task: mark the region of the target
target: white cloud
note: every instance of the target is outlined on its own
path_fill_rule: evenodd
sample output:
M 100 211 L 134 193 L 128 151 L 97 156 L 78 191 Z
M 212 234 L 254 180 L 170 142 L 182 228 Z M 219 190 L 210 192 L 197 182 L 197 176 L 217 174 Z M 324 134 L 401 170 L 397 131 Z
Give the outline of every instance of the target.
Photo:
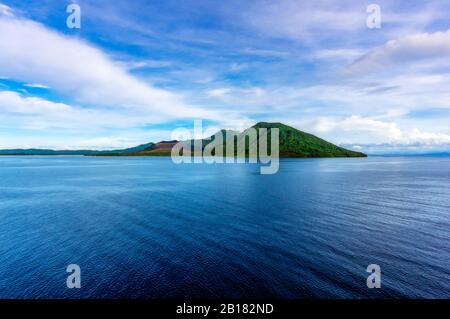
M 28 83 L 23 85 L 26 87 L 35 88 L 47 89 L 50 89 L 50 87 L 42 84 L 34 83 Z
M 146 124 L 149 121 L 138 114 L 134 114 L 130 112 L 118 112 L 114 110 L 107 110 L 89 109 L 70 105 L 63 103 L 57 103 L 36 97 L 25 97 L 16 92 L 10 91 L 0 91 L 0 149 L 15 148 L 87 149 L 110 149 L 131 147 L 139 144 L 162 140 L 170 136 L 171 130 L 133 128 Z
M 141 61 L 125 61 L 115 62 L 118 66 L 128 70 L 134 70 L 144 68 L 162 68 L 171 66 L 173 63 L 170 61 L 150 60 L 145 60 Z
M 170 136 L 170 131 L 156 130 L 149 131 L 147 130 L 130 130 L 132 131 L 108 133 L 83 133 L 81 138 L 72 134 L 65 134 L 62 131 L 59 135 L 53 134 L 45 134 L 39 133 L 29 136 L 25 139 L 13 134 L 2 134 L 0 137 L 0 149 L 26 149 L 30 148 L 49 149 L 64 150 L 68 149 L 75 150 L 85 149 L 104 150 L 119 149 L 131 147 L 150 142 L 160 141 Z
M 292 0 L 279 0 L 281 1 L 258 3 L 254 5 L 249 13 L 245 12 L 243 16 L 247 24 L 266 35 L 304 41 L 312 41 L 317 40 L 317 36 L 321 31 L 323 36 L 327 34 L 333 34 L 364 29 L 365 27 L 366 12 L 364 7 L 351 5 L 352 2 L 348 1 L 340 2 L 328 1 L 303 2 Z
M 196 117 L 210 119 L 219 117 L 214 111 L 204 110 L 189 105 L 184 102 L 182 97 L 166 90 L 155 88 L 129 74 L 100 50 L 81 40 L 63 35 L 53 31 L 38 23 L 24 19 L 0 16 L 0 68 L 5 76 L 29 83 L 41 83 L 64 95 L 72 98 L 78 103 L 88 106 L 115 108 L 131 108 L 139 111 L 143 117 L 148 117 L 150 122 L 157 118 L 160 122 L 171 118 Z
M 388 70 L 393 66 L 398 67 L 403 64 L 414 61 L 418 61 L 428 59 L 444 58 L 448 59 L 450 52 L 450 29 L 444 32 L 428 33 L 417 34 L 408 36 L 395 40 L 391 40 L 384 45 L 373 50 L 356 61 L 347 67 L 347 72 L 357 74 L 369 72 L 376 72 Z
M 61 110 L 67 111 L 71 107 L 62 103 L 56 103 L 44 100 L 44 99 L 33 97 L 22 98 L 17 92 L 9 91 L 0 91 L 0 107 L 3 112 L 22 113 L 33 113 L 40 112 L 47 113 L 48 111 Z
M 166 129 L 143 129 L 147 124 L 160 122 L 143 117 L 141 113 L 133 109 L 120 110 L 116 109 L 95 109 L 69 105 L 65 103 L 57 103 L 42 98 L 30 96 L 24 96 L 14 91 L 0 91 L 0 148 L 33 148 L 82 149 L 86 148 L 99 149 L 106 149 L 135 146 L 139 144 L 157 141 L 170 138 L 172 130 Z M 219 128 L 226 127 L 243 129 L 254 123 L 242 117 L 237 117 L 233 114 L 228 114 L 217 125 L 212 127 L 216 132 Z M 23 132 L 16 136 L 12 132 Z
M 414 128 L 406 134 L 406 136 L 407 144 L 430 145 L 435 145 L 450 144 L 450 135 L 441 133 L 435 133 L 423 132 L 420 130 L 416 128 Z
M 0 128 L 41 130 L 48 129 L 76 129 L 81 130 L 90 129 L 115 128 L 124 128 L 147 123 L 148 121 L 137 113 L 127 112 L 118 112 L 113 109 L 92 109 L 72 106 L 64 103 L 58 103 L 37 97 L 23 97 L 19 93 L 11 91 L 0 91 L 0 115 L 1 121 Z
M 266 91 L 259 87 L 248 87 L 244 88 L 238 87 L 223 87 L 219 88 L 213 89 L 206 91 L 206 95 L 210 97 L 216 98 L 228 104 L 241 105 L 245 104 L 245 105 L 257 103 L 259 101 L 266 95 Z
M 238 72 L 247 69 L 249 67 L 248 63 L 231 63 L 229 67 L 230 71 L 233 72 Z
M 0 3 L 0 17 L 1 15 L 10 17 L 14 16 L 13 11 L 9 6 L 5 5 Z
M 352 49 L 340 48 L 336 48 L 334 49 L 320 49 L 315 51 L 313 55 L 314 58 L 328 60 L 338 60 L 353 61 L 357 58 L 361 57 L 365 52 L 365 50 L 361 49 Z
M 450 134 L 424 132 L 417 128 L 406 130 L 400 128 L 396 122 L 387 122 L 354 115 L 349 117 L 341 119 L 335 118 L 322 118 L 317 121 L 316 128 L 317 132 L 326 133 L 334 132 L 337 134 L 342 134 L 342 132 L 351 132 L 352 136 L 348 136 L 344 144 L 366 144 L 368 140 L 377 143 L 381 143 L 394 145 L 411 146 L 429 146 L 450 145 Z
M 284 58 L 289 56 L 291 54 L 288 52 L 270 49 L 260 49 L 250 48 L 248 47 L 241 50 L 239 50 L 239 52 L 246 55 L 250 55 L 264 57 L 271 57 Z
M 207 94 L 208 95 L 212 97 L 219 97 L 219 98 L 223 97 L 231 92 L 231 89 L 229 88 L 216 88 L 218 89 L 213 89 L 206 92 Z
M 280 38 L 299 42 L 303 45 L 319 46 L 323 48 L 327 48 L 338 43 L 342 45 L 367 45 L 369 39 L 375 43 L 385 40 L 414 33 L 423 32 L 428 27 L 437 21 L 442 21 L 446 24 L 448 7 L 446 1 L 420 1 L 412 6 L 402 5 L 399 1 L 379 0 L 375 1 L 381 8 L 382 30 L 369 30 L 366 25 L 366 20 L 369 15 L 366 11 L 367 7 L 371 2 L 365 2 L 350 0 L 320 0 L 314 1 L 280 0 L 278 1 L 253 1 L 243 9 L 237 11 L 238 13 L 234 20 L 257 32 L 258 36 Z

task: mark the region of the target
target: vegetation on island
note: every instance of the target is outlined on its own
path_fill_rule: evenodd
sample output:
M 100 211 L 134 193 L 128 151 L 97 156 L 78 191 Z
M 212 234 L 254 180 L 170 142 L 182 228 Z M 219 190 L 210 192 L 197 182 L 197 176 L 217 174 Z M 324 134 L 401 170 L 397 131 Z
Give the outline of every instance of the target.
M 234 147 L 234 155 L 236 155 L 237 149 L 237 141 L 240 137 L 245 139 L 249 129 L 254 128 L 258 133 L 260 128 L 267 128 L 268 151 L 270 155 L 270 147 L 271 129 L 276 128 L 279 130 L 279 157 L 366 157 L 366 154 L 346 149 L 326 141 L 314 135 L 299 130 L 281 123 L 261 122 L 242 132 L 230 131 L 222 130 L 207 139 L 197 140 L 202 150 L 210 143 L 215 143 L 214 147 L 222 147 L 225 155 L 228 147 Z M 144 144 L 131 148 L 119 150 L 100 151 L 90 150 L 64 150 L 60 151 L 31 149 L 27 150 L 0 150 L 0 155 L 79 155 L 102 156 L 170 156 L 172 148 L 179 141 L 160 141 L 162 142 Z M 196 140 L 182 141 L 186 147 L 184 149 L 191 150 L 191 154 L 196 155 L 193 147 Z M 249 156 L 249 149 L 250 145 L 246 142 L 245 149 L 245 155 Z M 222 134 L 222 141 L 218 142 L 215 137 L 218 134 Z M 260 135 L 256 141 L 259 145 Z M 229 140 L 230 135 L 235 140 Z

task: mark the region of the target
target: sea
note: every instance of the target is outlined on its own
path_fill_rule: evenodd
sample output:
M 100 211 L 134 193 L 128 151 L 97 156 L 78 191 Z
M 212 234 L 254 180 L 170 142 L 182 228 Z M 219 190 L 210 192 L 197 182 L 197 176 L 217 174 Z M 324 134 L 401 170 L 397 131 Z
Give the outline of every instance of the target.
M 174 164 L 169 157 L 7 156 L 0 158 L 0 298 L 128 298 L 132 299 L 215 298 L 274 298 L 291 299 L 314 298 L 450 298 L 450 157 L 389 157 L 298 159 L 281 159 L 278 174 L 261 175 L 259 164 Z M 373 264 L 379 267 L 380 288 L 367 286 Z M 68 281 L 76 274 L 81 288 L 68 288 Z M 81 270 L 75 274 L 69 265 L 76 265 Z

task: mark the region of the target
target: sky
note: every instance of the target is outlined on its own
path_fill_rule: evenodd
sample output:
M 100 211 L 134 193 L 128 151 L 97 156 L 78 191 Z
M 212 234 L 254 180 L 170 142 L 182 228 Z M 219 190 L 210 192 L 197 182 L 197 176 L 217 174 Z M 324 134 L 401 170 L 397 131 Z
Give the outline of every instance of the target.
M 174 129 L 182 127 L 192 129 L 194 120 L 202 120 L 206 135 L 222 128 L 242 130 L 260 121 L 282 122 L 340 145 L 372 154 L 450 152 L 450 1 L 433 1 L 288 0 L 219 1 L 215 0 L 89 1 L 18 1 L 0 0 L 0 148 L 111 149 L 170 139 Z M 67 27 L 67 6 L 75 2 L 81 9 L 81 28 Z M 366 9 L 375 3 L 380 10 L 380 28 L 368 28 L 367 21 L 372 12 Z

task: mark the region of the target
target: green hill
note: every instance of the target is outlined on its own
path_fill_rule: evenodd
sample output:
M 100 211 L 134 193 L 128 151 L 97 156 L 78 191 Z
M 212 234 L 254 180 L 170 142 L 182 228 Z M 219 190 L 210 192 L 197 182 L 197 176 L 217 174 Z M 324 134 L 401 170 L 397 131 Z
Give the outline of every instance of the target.
M 281 123 L 274 123 L 260 122 L 253 126 L 255 128 L 279 128 L 279 138 L 280 156 L 283 157 L 366 157 L 366 154 L 349 150 L 335 145 L 316 136 L 296 129 Z
M 260 122 L 250 128 L 258 129 L 263 128 L 268 128 L 269 153 L 270 151 L 270 141 L 271 129 L 275 128 L 279 129 L 279 145 L 280 157 L 366 157 L 366 154 L 349 150 L 335 145 L 311 134 L 301 131 L 289 126 L 279 123 Z M 65 150 L 57 151 L 53 150 L 31 149 L 25 150 L 21 149 L 9 150 L 0 150 L 0 155 L 83 155 L 106 156 L 170 156 L 172 147 L 179 141 L 163 141 L 158 143 L 149 143 L 126 149 L 105 151 L 87 150 Z M 237 140 L 244 137 L 248 129 L 243 132 L 221 130 L 218 133 L 222 134 L 223 139 L 222 143 L 223 151 L 225 155 L 227 148 L 233 146 L 234 141 L 235 156 L 237 153 Z M 209 139 L 205 139 L 201 140 L 202 150 L 210 143 L 216 143 L 214 135 Z M 193 154 L 193 150 L 194 140 L 180 142 L 185 143 L 187 152 L 191 144 L 190 153 Z M 249 150 L 249 146 L 246 142 L 246 156 L 248 156 Z M 227 132 L 229 137 L 234 137 L 234 140 L 227 140 Z M 259 144 L 259 136 L 256 142 Z
M 251 127 L 257 130 L 261 128 L 267 128 L 268 134 L 268 148 L 270 154 L 270 146 L 271 128 L 279 128 L 279 145 L 280 157 L 366 157 L 366 154 L 349 150 L 335 145 L 311 134 L 301 131 L 289 126 L 279 123 L 260 122 Z M 233 147 L 235 156 L 237 153 L 237 140 L 242 139 L 249 129 L 241 132 L 221 130 L 209 138 L 200 140 L 204 150 L 206 145 L 213 143 L 218 144 L 215 141 L 215 135 L 222 134 L 223 143 L 222 144 L 224 155 L 228 147 Z M 227 132 L 234 134 L 234 146 L 233 145 L 233 140 L 227 140 Z M 191 146 L 191 153 L 193 150 L 194 140 L 186 141 L 189 150 L 189 143 Z M 250 155 L 248 141 L 245 146 L 246 156 Z M 259 136 L 257 142 L 259 145 Z

